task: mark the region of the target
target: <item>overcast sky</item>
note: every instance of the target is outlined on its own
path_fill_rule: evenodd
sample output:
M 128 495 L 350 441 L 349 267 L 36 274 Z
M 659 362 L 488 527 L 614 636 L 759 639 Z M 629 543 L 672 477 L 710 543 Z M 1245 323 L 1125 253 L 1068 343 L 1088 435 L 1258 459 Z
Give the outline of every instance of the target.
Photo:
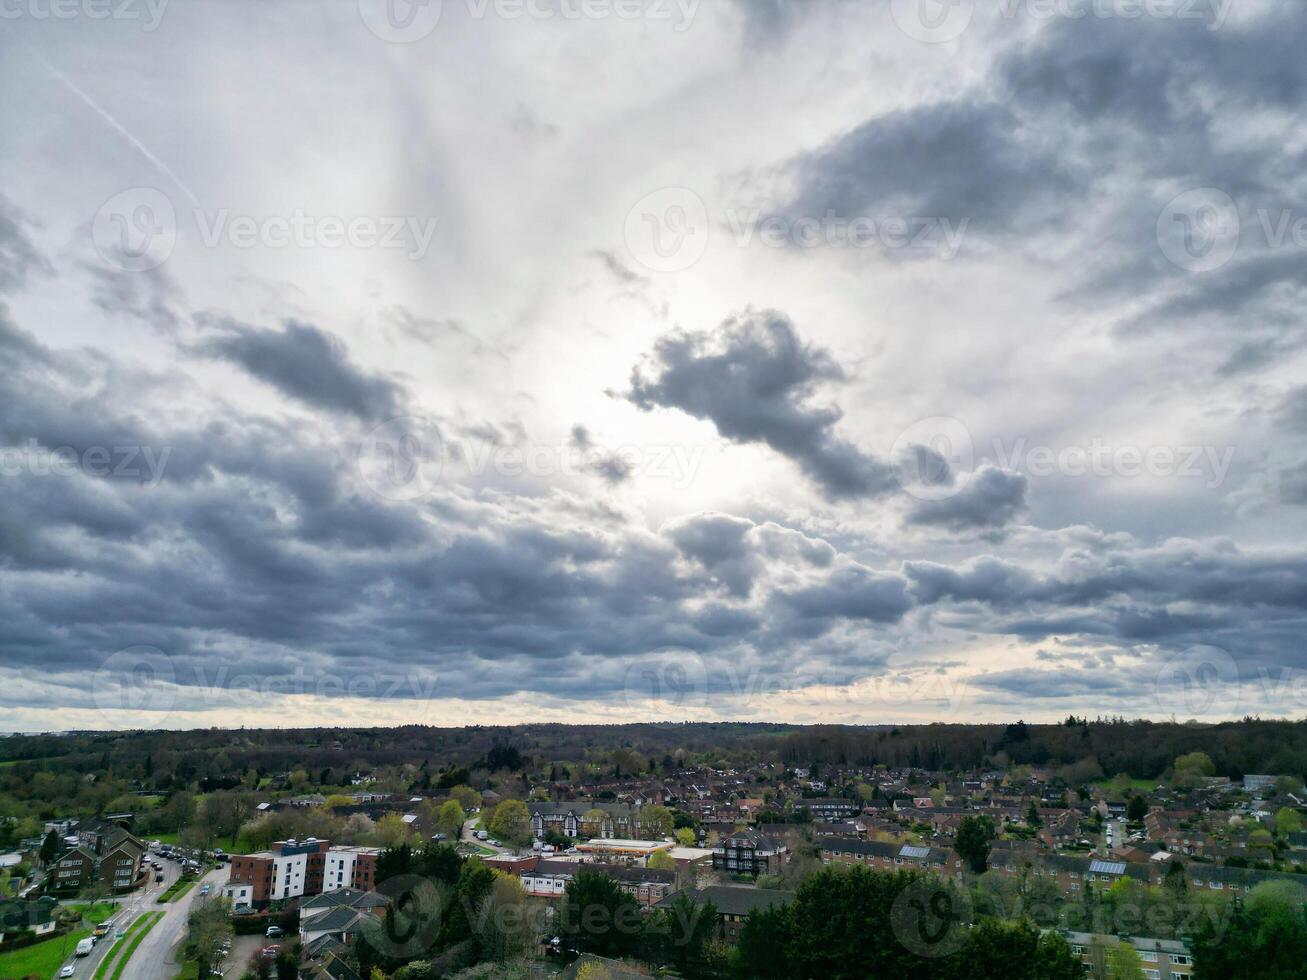
M 1307 359 L 1301 313 L 1307 286 L 1306 8 L 1292 0 L 1005 0 L 996 3 L 634 0 L 238 2 L 234 0 L 2 0 L 0 31 L 0 729 L 698 719 L 873 722 L 1307 714 Z

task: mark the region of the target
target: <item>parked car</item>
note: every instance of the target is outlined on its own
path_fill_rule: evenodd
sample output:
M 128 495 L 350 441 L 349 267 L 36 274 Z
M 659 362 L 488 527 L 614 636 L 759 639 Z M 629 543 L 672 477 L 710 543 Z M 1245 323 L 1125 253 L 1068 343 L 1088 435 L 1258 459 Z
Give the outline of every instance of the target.
M 271 925 L 266 928 L 265 936 L 269 938 L 274 938 L 283 936 L 285 931 L 280 927 L 275 925 Z
M 275 944 L 263 948 L 261 951 L 261 955 L 266 958 L 274 958 L 280 953 L 280 946 Z

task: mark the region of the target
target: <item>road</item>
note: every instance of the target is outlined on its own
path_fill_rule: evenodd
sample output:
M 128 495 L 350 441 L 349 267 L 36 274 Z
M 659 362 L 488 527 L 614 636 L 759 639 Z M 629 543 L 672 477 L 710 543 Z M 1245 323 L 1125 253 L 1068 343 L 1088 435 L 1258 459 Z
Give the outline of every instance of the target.
M 461 840 L 491 850 L 499 854 L 510 854 L 514 853 L 512 849 L 501 845 L 494 845 L 484 841 L 477 840 L 475 836 L 476 826 L 481 815 L 476 815 L 464 822 Z
M 209 900 L 199 896 L 200 884 L 209 883 L 212 891 L 211 897 L 216 897 L 219 888 L 229 877 L 229 866 L 222 865 L 201 878 L 199 883 L 178 901 L 154 907 L 165 911 L 165 915 L 148 934 L 135 952 L 123 975 L 134 980 L 172 980 L 181 969 L 181 965 L 175 958 L 177 948 L 184 937 L 188 913 L 194 903 Z
M 76 957 L 70 944 L 67 957 L 61 965 L 74 964 L 77 978 L 90 977 L 116 943 L 113 937 L 116 932 L 125 930 L 143 911 L 148 911 L 156 907 L 154 900 L 178 874 L 175 865 L 169 870 L 170 862 L 165 862 L 165 881 L 157 885 L 153 880 L 154 871 L 150 872 L 147 885 L 128 895 L 121 896 L 116 899 L 121 905 L 107 924 L 110 928 L 109 935 L 97 942 L 91 953 L 85 957 Z
M 162 904 L 155 902 L 156 897 L 178 878 L 181 869 L 178 862 L 163 859 L 164 882 L 156 884 L 153 880 L 153 871 L 147 886 L 123 898 L 123 907 L 115 915 L 109 936 L 97 943 L 91 954 L 80 959 L 71 953 L 63 965 L 74 964 L 78 980 L 91 977 L 102 961 L 123 941 L 110 938 L 117 932 L 124 931 L 144 912 L 161 911 L 165 914 L 147 934 L 133 954 L 130 965 L 124 969 L 122 975 L 137 980 L 172 980 L 181 969 L 173 958 L 175 948 L 184 936 L 187 916 L 193 902 L 198 899 L 198 884 L 178 901 Z M 215 895 L 219 885 L 227 879 L 229 867 L 221 866 L 202 878 L 200 882 L 209 882 Z

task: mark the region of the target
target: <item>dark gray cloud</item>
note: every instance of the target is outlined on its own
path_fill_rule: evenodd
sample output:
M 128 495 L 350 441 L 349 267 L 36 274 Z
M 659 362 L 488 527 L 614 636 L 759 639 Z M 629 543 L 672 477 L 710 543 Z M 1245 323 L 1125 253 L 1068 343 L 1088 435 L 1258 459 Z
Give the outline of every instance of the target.
M 739 443 L 760 443 L 793 460 L 832 499 L 862 498 L 886 493 L 896 485 L 892 469 L 834 433 L 842 412 L 834 405 L 819 407 L 808 404 L 821 384 L 844 380 L 844 372 L 826 350 L 803 343 L 790 321 L 780 312 L 766 311 L 729 318 L 715 332 L 678 332 L 659 338 L 648 364 L 633 369 L 628 400 L 647 412 L 657 407 L 678 409 L 696 418 L 712 422 L 721 435 Z
M 985 463 L 969 476 L 956 492 L 936 500 L 922 500 L 911 509 L 908 516 L 908 523 L 937 526 L 956 531 L 1000 528 L 1011 522 L 1026 509 L 1028 481 L 1024 475 L 1009 472 Z
M 252 375 L 307 405 L 354 416 L 363 421 L 381 421 L 399 413 L 403 400 L 403 388 L 387 378 L 365 372 L 353 363 L 340 341 L 316 326 L 291 320 L 286 321 L 281 330 L 256 327 L 227 318 L 210 318 L 206 321 L 213 334 L 199 343 L 200 352 L 235 363 Z
M 870 120 L 818 151 L 800 158 L 795 165 L 798 190 L 783 210 L 788 214 L 819 219 L 829 213 L 849 221 L 863 216 L 881 220 L 894 217 L 946 219 L 985 232 L 1008 232 L 1024 226 L 1032 217 L 1043 219 L 1064 193 L 1076 187 L 1068 168 L 1036 134 L 1023 134 L 1021 120 L 1009 109 L 997 103 L 957 101 L 892 112 Z

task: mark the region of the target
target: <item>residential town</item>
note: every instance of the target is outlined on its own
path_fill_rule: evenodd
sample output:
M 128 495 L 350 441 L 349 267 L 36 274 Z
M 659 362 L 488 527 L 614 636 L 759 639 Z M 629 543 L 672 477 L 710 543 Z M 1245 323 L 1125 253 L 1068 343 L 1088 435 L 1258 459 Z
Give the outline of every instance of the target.
M 357 769 L 305 793 L 303 773 L 269 773 L 256 788 L 199 793 L 198 806 L 136 790 L 137 809 L 47 820 L 36 834 L 14 841 L 0 959 L 77 932 L 76 911 L 108 903 L 115 909 L 185 906 L 186 915 L 140 926 L 143 934 L 173 928 L 174 962 L 147 965 L 131 947 L 117 956 L 129 975 L 185 976 L 190 964 L 231 976 L 293 975 L 341 980 L 455 975 L 468 968 L 565 972 L 583 959 L 639 975 L 676 968 L 682 976 L 750 976 L 775 929 L 841 889 L 889 881 L 898 892 L 927 886 L 954 911 L 942 921 L 958 949 L 923 949 L 891 904 L 879 918 L 901 953 L 927 966 L 947 961 L 989 928 L 1030 931 L 1002 940 L 1032 942 L 1047 956 L 1074 961 L 1077 976 L 1167 978 L 1201 975 L 1203 960 L 1228 947 L 1242 920 L 1271 901 L 1307 897 L 1307 799 L 1300 776 L 1282 771 L 1218 776 L 1214 761 L 1200 750 L 1177 756 L 1158 778 L 1107 777 L 1091 759 L 1049 766 L 1021 763 L 956 770 L 887 765 L 788 764 L 760 759 L 734 766 L 609 754 L 609 764 L 533 766 L 511 746 L 499 744 L 479 767 L 446 766 L 436 782 L 464 781 L 429 791 L 396 790 L 393 768 Z M 581 902 L 613 912 L 630 908 L 628 929 L 577 922 Z M 415 920 L 419 948 L 401 948 L 387 935 L 423 905 L 434 921 Z M 182 827 L 158 834 L 163 806 L 186 811 Z M 446 896 L 462 895 L 482 910 L 468 922 Z M 708 923 L 687 933 L 678 922 Z M 665 925 L 676 938 L 656 939 Z

